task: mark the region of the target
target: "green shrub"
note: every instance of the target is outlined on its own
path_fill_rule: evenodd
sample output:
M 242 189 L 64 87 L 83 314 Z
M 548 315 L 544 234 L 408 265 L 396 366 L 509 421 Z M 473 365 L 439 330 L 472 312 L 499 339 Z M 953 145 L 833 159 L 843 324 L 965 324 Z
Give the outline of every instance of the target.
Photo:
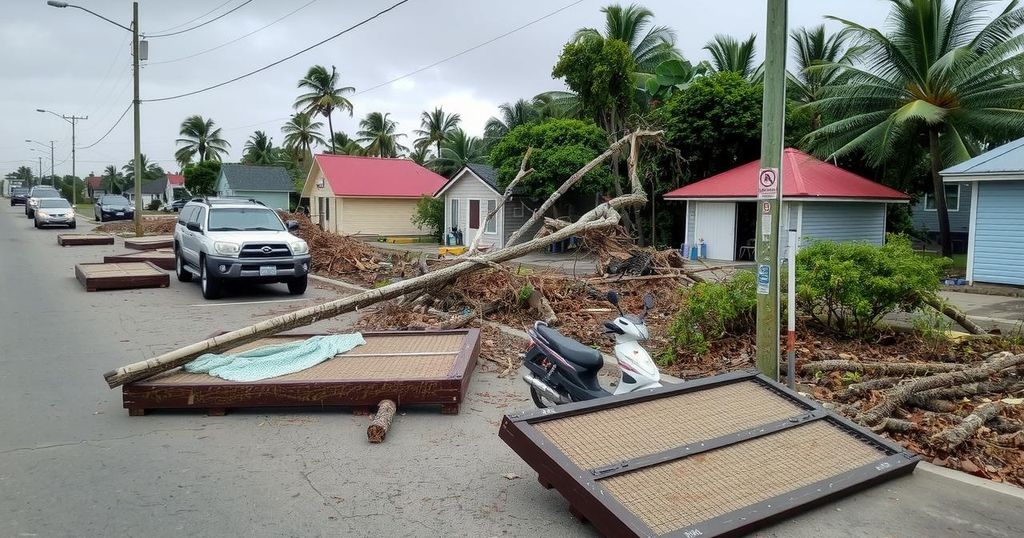
M 699 354 L 707 353 L 708 342 L 729 334 L 742 334 L 751 331 L 754 327 L 756 314 L 755 275 L 748 271 L 738 272 L 731 280 L 719 283 L 705 282 L 683 291 L 684 297 L 682 306 L 669 329 L 674 351 L 684 350 Z
M 163 203 L 160 199 L 154 198 L 147 204 L 146 209 L 153 211 L 158 210 L 162 207 Z
M 920 294 L 938 290 L 940 277 L 949 259 L 920 256 L 912 250 L 909 238 L 901 235 L 890 235 L 886 244 L 880 247 L 864 243 L 840 243 L 829 241 L 815 242 L 801 250 L 797 257 L 797 297 L 799 310 L 815 318 L 831 331 L 845 336 L 862 336 L 870 332 L 882 317 L 898 309 L 913 311 L 921 305 Z
M 445 211 L 444 198 L 435 198 L 428 195 L 423 195 L 417 203 L 416 211 L 411 218 L 412 224 L 423 230 L 440 242 L 443 242 Z

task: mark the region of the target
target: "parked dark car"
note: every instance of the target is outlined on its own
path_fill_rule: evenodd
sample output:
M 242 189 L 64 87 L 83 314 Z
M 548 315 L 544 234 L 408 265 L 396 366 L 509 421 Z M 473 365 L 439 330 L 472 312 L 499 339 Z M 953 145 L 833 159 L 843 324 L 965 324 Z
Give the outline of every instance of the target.
M 10 206 L 21 205 L 25 205 L 27 202 L 27 200 L 30 189 L 26 187 L 13 187 L 10 192 Z
M 94 206 L 94 216 L 95 220 L 102 222 L 110 220 L 132 220 L 134 217 L 134 208 L 131 203 L 126 197 L 119 195 L 103 195 L 96 202 Z
M 40 199 L 49 198 L 61 198 L 61 194 L 56 189 L 51 186 L 46 186 L 38 185 L 31 188 L 27 197 L 27 201 L 25 205 L 25 216 L 30 219 L 34 218 L 34 211 Z
M 185 199 L 178 199 L 169 205 L 171 211 L 175 212 L 179 212 L 182 208 L 189 200 Z

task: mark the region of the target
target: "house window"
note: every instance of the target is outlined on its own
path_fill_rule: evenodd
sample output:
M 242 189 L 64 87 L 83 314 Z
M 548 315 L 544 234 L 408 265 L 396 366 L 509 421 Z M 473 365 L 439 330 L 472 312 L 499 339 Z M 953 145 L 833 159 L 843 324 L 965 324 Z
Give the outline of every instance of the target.
M 452 198 L 450 201 L 450 218 L 449 216 L 450 227 L 454 229 L 459 229 L 459 200 L 456 198 Z
M 960 189 L 961 185 L 957 184 L 952 184 L 950 185 L 945 185 L 945 194 L 947 209 L 950 212 L 955 212 L 959 211 L 960 193 Z M 931 193 L 925 193 L 925 211 L 937 211 L 934 195 Z
M 512 209 L 512 216 L 515 218 L 522 218 L 524 215 L 523 206 L 520 204 L 515 204 Z
M 490 234 L 496 234 L 497 230 L 496 231 L 497 217 L 492 218 L 486 222 L 485 233 Z M 496 200 L 490 198 L 487 202 L 487 211 L 485 215 L 490 215 L 492 211 L 496 210 Z

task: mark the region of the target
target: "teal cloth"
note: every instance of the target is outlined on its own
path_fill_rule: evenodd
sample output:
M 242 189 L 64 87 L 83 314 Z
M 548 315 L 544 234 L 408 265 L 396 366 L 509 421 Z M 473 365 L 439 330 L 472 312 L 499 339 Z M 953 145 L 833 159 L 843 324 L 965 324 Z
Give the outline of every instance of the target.
M 361 333 L 315 336 L 308 339 L 289 343 L 262 347 L 235 354 L 205 354 L 184 365 L 185 370 L 192 373 L 204 373 L 230 381 L 248 382 L 276 377 L 304 370 L 365 343 Z

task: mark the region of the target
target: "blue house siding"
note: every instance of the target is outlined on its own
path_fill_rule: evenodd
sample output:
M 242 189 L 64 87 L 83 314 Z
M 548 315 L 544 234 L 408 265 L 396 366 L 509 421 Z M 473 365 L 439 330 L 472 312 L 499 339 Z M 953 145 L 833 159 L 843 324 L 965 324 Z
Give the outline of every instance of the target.
M 1024 217 L 1021 212 L 1024 207 L 1024 181 L 984 181 L 978 183 L 978 196 L 974 234 L 973 265 L 973 280 L 979 282 L 1024 285 Z
M 884 243 L 885 203 L 857 202 L 803 202 L 803 218 L 801 230 L 803 241 L 814 240 L 828 240 L 840 242 L 859 241 L 879 245 Z
M 970 221 L 970 213 L 972 193 L 970 183 L 960 183 L 960 197 L 958 210 L 950 206 L 948 214 L 951 235 L 954 241 L 953 247 L 955 252 L 966 252 Z M 937 212 L 933 210 L 929 211 L 925 209 L 924 196 L 921 196 L 911 207 L 911 219 L 914 229 L 927 232 L 930 238 L 937 242 L 939 232 Z

